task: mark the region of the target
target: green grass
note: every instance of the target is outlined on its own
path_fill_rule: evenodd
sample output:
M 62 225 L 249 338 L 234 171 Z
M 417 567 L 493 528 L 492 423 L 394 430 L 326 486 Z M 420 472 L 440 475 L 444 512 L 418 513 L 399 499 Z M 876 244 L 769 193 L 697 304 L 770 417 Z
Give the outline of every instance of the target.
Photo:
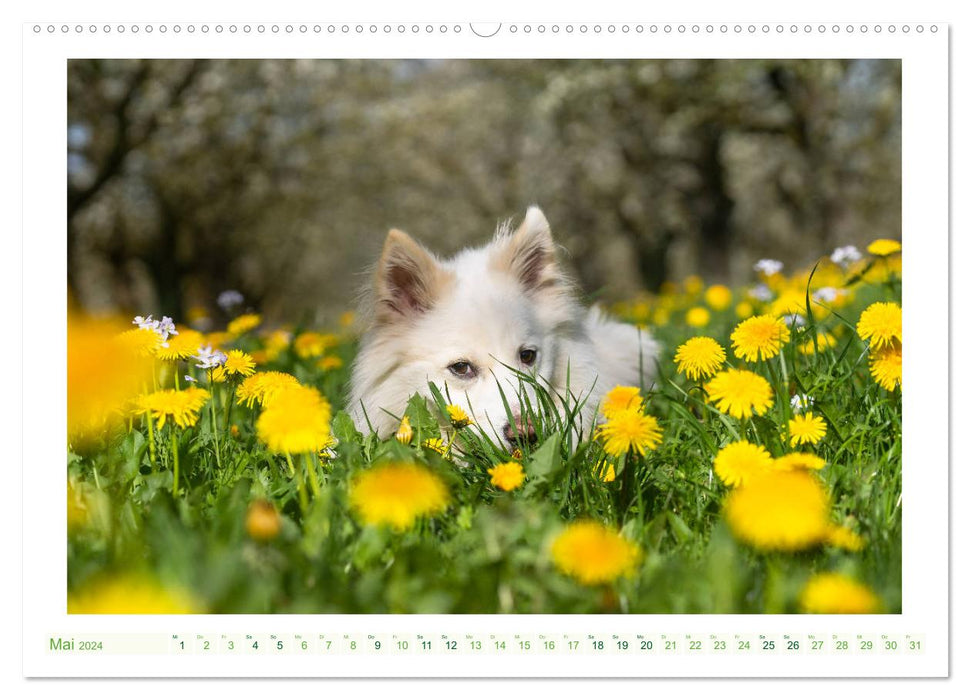
M 777 358 L 746 365 L 732 356 L 729 336 L 738 320 L 731 309 L 715 313 L 705 330 L 689 329 L 682 321 L 688 298 L 675 305 L 668 323 L 651 329 L 663 346 L 653 387 L 644 387 L 647 411 L 659 419 L 665 435 L 661 444 L 643 458 L 630 456 L 615 463 L 617 479 L 604 483 L 596 474 L 605 457 L 601 443 L 577 428 L 582 396 L 558 396 L 528 374 L 520 376 L 536 398 L 525 405 L 538 433 L 536 445 L 520 445 L 527 481 L 510 494 L 491 486 L 487 469 L 512 457 L 509 449 L 475 426 L 460 430 L 448 460 L 420 444 L 440 435 L 445 405 L 455 399 L 436 392 L 430 403 L 415 396 L 405 410 L 416 433 L 410 445 L 359 433 L 345 412 L 336 412 L 331 429 L 338 442 L 333 459 L 294 456 L 298 477 L 291 478 L 286 459 L 268 452 L 254 431 L 258 412 L 231 402 L 232 383 L 214 385 L 215 412 L 206 407 L 193 427 L 178 430 L 169 422 L 155 434 L 154 465 L 145 420 L 139 417 L 109 433 L 69 447 L 68 476 L 76 514 L 68 533 L 68 593 L 95 589 L 111 578 L 143 573 L 164 588 L 188 592 L 200 611 L 219 613 L 322 612 L 381 613 L 593 613 L 797 613 L 799 593 L 812 573 L 838 570 L 871 587 L 886 612 L 901 610 L 901 392 L 881 389 L 868 374 L 866 347 L 854 330 L 861 311 L 875 300 L 899 300 L 899 282 L 855 284 L 855 301 L 822 320 L 810 316 Z M 790 394 L 808 393 L 827 422 L 827 435 L 813 450 L 828 462 L 820 475 L 832 497 L 831 521 L 849 526 L 866 540 L 859 553 L 824 545 L 796 553 L 762 553 L 736 540 L 720 515 L 727 489 L 712 472 L 712 461 L 721 446 L 741 438 L 764 445 L 774 457 L 786 453 Z M 451 500 L 447 511 L 402 533 L 362 525 L 348 503 L 348 487 L 354 474 L 384 461 L 414 461 L 427 466 L 447 484 Z M 767 414 L 739 422 L 706 403 L 703 387 L 677 374 L 672 358 L 678 345 L 698 334 L 714 336 L 727 350 L 730 364 L 751 369 L 772 382 L 776 399 Z M 585 587 L 556 570 L 549 545 L 566 523 L 587 517 L 604 523 L 638 544 L 644 554 L 633 574 L 607 586 Z M 263 368 L 290 372 L 341 407 L 356 344 L 345 337 L 333 352 L 343 360 L 343 368 L 324 371 L 289 349 Z M 246 530 L 247 509 L 256 498 L 271 501 L 282 515 L 279 535 L 268 542 L 254 540 Z M 797 347 L 814 337 L 817 328 L 837 334 L 836 347 L 807 356 Z M 302 508 L 298 488 L 303 470 L 313 469 L 322 487 Z M 173 444 L 178 451 L 181 489 L 173 495 Z M 262 347 L 257 335 L 240 338 L 236 346 L 251 352 Z

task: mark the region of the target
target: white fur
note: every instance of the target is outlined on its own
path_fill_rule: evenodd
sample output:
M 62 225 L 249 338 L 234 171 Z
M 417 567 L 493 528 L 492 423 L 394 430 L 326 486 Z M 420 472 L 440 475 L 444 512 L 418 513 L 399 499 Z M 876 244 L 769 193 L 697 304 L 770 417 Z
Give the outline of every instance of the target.
M 468 411 L 477 424 L 499 439 L 508 420 L 499 388 L 500 384 L 515 416 L 521 413 L 517 392 L 521 385 L 510 367 L 535 374 L 549 381 L 557 394 L 587 399 L 582 414 L 585 428 L 592 426 L 602 395 L 617 384 L 650 387 L 657 354 L 656 341 L 636 327 L 610 320 L 597 309 L 585 310 L 577 303 L 574 288 L 559 271 L 546 218 L 538 208 L 531 206 L 516 233 L 501 225 L 490 245 L 463 251 L 450 260 L 440 261 L 398 231 L 390 235 L 376 273 L 368 317 L 372 320 L 353 367 L 348 408 L 359 430 L 366 433 L 369 423 L 382 438 L 394 433 L 409 398 L 417 392 L 431 402 L 430 381 Z M 458 378 L 448 368 L 459 360 L 470 362 L 479 370 L 474 378 Z M 533 368 L 521 365 L 519 353 L 524 346 L 538 350 Z M 569 366 L 570 386 L 565 385 Z

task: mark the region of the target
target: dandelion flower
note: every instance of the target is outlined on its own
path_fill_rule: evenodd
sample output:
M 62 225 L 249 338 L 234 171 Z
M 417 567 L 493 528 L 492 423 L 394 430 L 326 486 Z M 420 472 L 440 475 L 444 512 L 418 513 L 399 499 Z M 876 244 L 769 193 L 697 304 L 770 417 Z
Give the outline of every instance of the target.
M 344 311 L 340 316 L 338 320 L 341 327 L 346 328 L 350 327 L 355 321 L 356 316 L 355 312 L 351 311 Z
M 316 364 L 316 367 L 324 371 L 328 371 L 341 368 L 344 364 L 342 359 L 335 355 L 329 355 L 320 359 Z
M 572 524 L 566 527 L 553 542 L 551 552 L 554 564 L 560 571 L 587 586 L 611 583 L 618 578 L 632 573 L 640 557 L 640 550 L 638 546 L 618 533 L 595 522 L 587 521 Z
M 606 422 L 597 429 L 596 436 L 604 441 L 604 449 L 607 454 L 618 457 L 632 450 L 637 454 L 644 455 L 646 451 L 655 449 L 661 441 L 662 433 L 656 417 L 642 414 L 639 409 L 627 409 L 613 412 Z
M 402 444 L 410 444 L 413 437 L 413 430 L 407 415 L 402 418 L 402 419 L 398 429 L 395 434 L 395 439 Z
M 326 440 L 317 455 L 323 460 L 332 460 L 337 458 L 338 454 L 336 449 L 339 444 L 339 440 L 331 434 Z
M 872 377 L 882 387 L 888 391 L 892 391 L 902 384 L 902 347 L 900 343 L 896 343 L 870 354 L 870 369 Z
M 788 424 L 790 437 L 790 445 L 795 446 L 806 444 L 810 444 L 815 445 L 826 435 L 827 429 L 825 421 L 821 416 L 817 416 L 810 412 L 806 412 L 791 419 Z
M 460 429 L 468 426 L 473 422 L 462 408 L 457 405 L 451 404 L 446 406 L 446 409 L 453 428 Z
M 168 361 L 175 361 L 184 360 L 192 357 L 203 343 L 203 336 L 200 332 L 190 329 L 182 329 L 177 335 L 156 351 L 156 355 L 160 359 Z
M 714 471 L 725 484 L 730 487 L 741 485 L 755 477 L 763 475 L 774 468 L 774 463 L 771 456 L 764 447 L 743 440 L 723 446 L 716 456 L 714 462 Z
M 297 385 L 284 388 L 277 392 L 265 403 L 265 407 L 256 423 L 257 434 L 270 450 L 277 453 L 316 453 L 326 445 L 330 434 L 330 425 L 331 409 L 329 403 L 313 388 Z
M 486 472 L 491 476 L 491 484 L 505 491 L 511 491 L 521 486 L 525 478 L 525 476 L 522 465 L 517 462 L 505 462 L 497 465 Z
M 791 453 L 775 459 L 774 464 L 775 468 L 779 470 L 795 470 L 800 469 L 819 470 L 824 468 L 826 464 L 825 460 L 815 455 L 808 453 Z
M 706 308 L 698 306 L 690 309 L 686 312 L 685 322 L 690 326 L 697 328 L 706 327 L 710 321 L 711 315 Z
M 262 321 L 261 315 L 257 314 L 244 314 L 230 321 L 226 328 L 227 332 L 233 336 L 239 336 L 259 326 Z
M 864 540 L 859 535 L 849 528 L 841 526 L 833 526 L 827 536 L 827 543 L 833 546 L 852 552 L 857 552 L 861 551 L 864 545 Z
M 165 344 L 160 335 L 151 329 L 137 328 L 120 333 L 117 337 L 121 344 L 132 353 L 140 357 L 153 357 Z
M 239 375 L 245 377 L 255 374 L 255 361 L 250 355 L 240 350 L 230 350 L 227 354 L 227 358 L 221 367 L 227 375 Z
M 336 336 L 331 334 L 323 334 L 316 332 L 308 331 L 298 335 L 294 341 L 294 350 L 298 356 L 304 359 L 308 359 L 321 356 L 325 354 L 327 350 L 336 345 L 338 340 Z
M 812 355 L 816 353 L 817 349 L 821 352 L 836 346 L 836 338 L 829 332 L 817 332 L 816 341 L 810 340 L 798 346 L 799 352 L 804 355 Z
M 709 287 L 705 293 L 705 301 L 714 311 L 721 311 L 727 309 L 730 305 L 732 301 L 732 291 L 725 285 L 716 284 Z
M 428 438 L 422 444 L 423 446 L 436 452 L 444 457 L 448 451 L 448 446 L 442 438 Z
M 281 527 L 281 517 L 275 506 L 270 502 L 264 499 L 259 499 L 254 501 L 249 505 L 246 516 L 245 525 L 247 533 L 254 540 L 265 542 L 273 540 L 279 535 Z
M 693 296 L 699 293 L 704 288 L 704 283 L 701 277 L 697 275 L 690 275 L 683 280 L 683 286 L 686 294 Z
M 273 361 L 284 351 L 289 347 L 292 340 L 292 334 L 285 330 L 281 329 L 277 329 L 263 335 L 264 349 L 267 361 Z
M 428 470 L 418 465 L 409 463 L 390 463 L 360 472 L 351 482 L 349 497 L 350 504 L 365 524 L 375 526 L 386 525 L 398 531 L 409 529 L 418 518 L 439 513 L 445 509 L 449 500 L 447 488 L 440 478 Z
M 678 370 L 691 380 L 712 376 L 721 368 L 726 359 L 725 351 L 719 343 L 710 337 L 700 336 L 689 339 L 679 347 L 674 358 L 678 366 Z
M 69 614 L 186 614 L 203 612 L 184 590 L 164 586 L 147 576 L 127 575 L 117 577 L 97 579 L 78 591 L 68 595 L 67 609 Z
M 236 395 L 238 404 L 251 408 L 257 403 L 264 405 L 274 396 L 282 390 L 286 388 L 299 385 L 298 380 L 292 375 L 286 373 L 274 371 L 256 373 L 243 380 L 237 388 Z
M 751 303 L 742 300 L 735 308 L 735 313 L 738 318 L 745 319 L 754 315 L 755 311 Z
M 618 411 L 629 410 L 641 410 L 643 406 L 643 400 L 639 387 L 629 386 L 616 386 L 604 395 L 601 409 L 605 417 L 609 417 L 614 413 Z
M 867 251 L 871 254 L 880 257 L 885 257 L 900 252 L 902 248 L 900 242 L 888 239 L 878 239 L 868 244 Z
M 595 477 L 604 482 L 609 483 L 615 481 L 616 475 L 614 465 L 604 460 L 603 460 L 595 466 L 593 471 Z
M 871 349 L 880 350 L 902 340 L 902 315 L 900 306 L 891 302 L 878 302 L 871 305 L 863 312 L 857 325 L 858 334 L 864 340 L 869 340 Z
M 835 573 L 820 573 L 814 575 L 807 583 L 800 595 L 800 603 L 804 612 L 822 614 L 868 614 L 877 612 L 880 606 L 879 599 L 868 587 L 846 576 Z
M 806 302 L 804 293 L 796 290 L 788 290 L 781 293 L 778 298 L 773 301 L 769 308 L 769 314 L 777 317 L 800 315 L 806 313 Z
M 781 348 L 790 338 L 790 331 L 783 321 L 771 315 L 760 315 L 745 320 L 738 324 L 731 336 L 735 355 L 750 362 L 760 359 L 768 359 L 779 354 Z
M 724 502 L 724 517 L 736 537 L 757 549 L 776 551 L 795 551 L 810 548 L 824 541 L 830 530 L 829 516 L 830 501 L 827 492 L 814 476 L 804 470 L 780 471 L 775 470 L 747 482 L 729 493 Z
M 167 419 L 171 418 L 174 423 L 181 428 L 185 428 L 195 425 L 199 418 L 199 412 L 211 396 L 207 390 L 192 386 L 182 391 L 174 390 L 162 390 L 149 394 L 143 395 L 136 400 L 135 412 L 143 414 L 147 414 L 156 420 L 159 430 L 163 427 Z
M 773 398 L 771 386 L 764 378 L 752 372 L 745 370 L 730 369 L 717 373 L 706 386 L 709 400 L 713 402 L 718 410 L 739 419 L 763 414 L 773 405 Z

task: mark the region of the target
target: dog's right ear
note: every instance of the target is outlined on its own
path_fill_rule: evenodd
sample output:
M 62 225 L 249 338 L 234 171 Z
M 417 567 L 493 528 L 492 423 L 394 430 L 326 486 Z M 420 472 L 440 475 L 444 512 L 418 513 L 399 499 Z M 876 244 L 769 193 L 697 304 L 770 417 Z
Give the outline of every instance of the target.
M 379 320 L 391 321 L 399 318 L 419 315 L 430 309 L 438 297 L 447 278 L 447 274 L 432 255 L 406 233 L 392 228 L 386 239 L 376 273 L 377 313 Z

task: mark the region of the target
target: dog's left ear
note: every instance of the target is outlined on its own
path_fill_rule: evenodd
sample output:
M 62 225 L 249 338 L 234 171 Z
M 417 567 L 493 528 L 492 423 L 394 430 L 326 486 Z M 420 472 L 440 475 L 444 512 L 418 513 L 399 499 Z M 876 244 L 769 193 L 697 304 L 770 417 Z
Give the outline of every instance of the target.
M 555 258 L 555 248 L 548 221 L 539 207 L 531 206 L 517 230 L 500 247 L 494 261 L 498 265 L 510 271 L 516 276 L 527 291 L 535 291 L 559 284 L 560 277 Z

